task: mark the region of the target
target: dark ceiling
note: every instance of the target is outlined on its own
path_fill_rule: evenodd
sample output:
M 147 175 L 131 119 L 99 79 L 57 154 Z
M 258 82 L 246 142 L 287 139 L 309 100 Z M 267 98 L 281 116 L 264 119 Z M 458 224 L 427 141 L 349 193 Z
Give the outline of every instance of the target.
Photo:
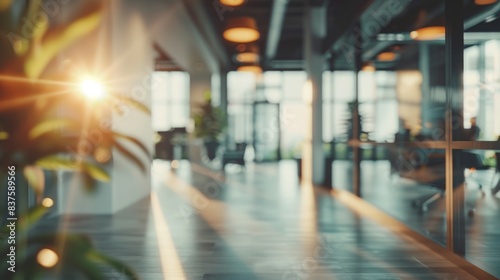
M 262 58 L 261 65 L 266 69 L 279 69 L 281 65 L 292 65 L 286 69 L 301 68 L 303 56 L 303 44 L 304 0 L 288 0 L 280 37 L 276 54 L 272 60 L 266 59 L 265 55 L 271 21 L 273 0 L 247 0 L 243 6 L 223 10 L 216 0 L 202 2 L 218 35 L 225 48 L 225 52 L 231 61 L 231 70 L 236 68 L 239 64 L 234 61 L 233 57 L 243 46 L 225 41 L 222 36 L 227 20 L 232 17 L 250 16 L 256 19 L 261 36 L 257 43 Z M 324 41 L 324 51 L 326 56 L 335 49 L 334 45 L 343 40 L 350 40 L 346 35 L 352 28 L 357 20 L 364 15 L 377 11 L 377 7 L 384 5 L 384 1 L 376 0 L 324 0 L 316 1 L 327 5 L 327 37 Z M 386 34 L 407 34 L 419 27 L 444 24 L 444 1 L 428 0 L 401 0 L 407 5 L 400 14 L 394 15 L 386 25 L 381 27 L 379 33 Z M 417 45 L 411 40 L 396 40 L 381 42 L 377 39 L 377 34 L 373 34 L 363 47 L 364 60 L 372 60 L 379 52 L 388 50 L 400 52 L 407 62 L 409 56 L 418 56 Z M 467 32 L 500 32 L 500 20 L 496 19 L 500 12 L 496 11 L 494 17 L 490 16 L 487 23 L 483 18 L 467 30 Z M 483 14 L 498 5 L 482 6 L 475 5 L 472 0 L 465 0 L 464 13 L 466 20 Z M 335 55 L 335 68 L 346 68 L 351 67 L 341 55 Z M 381 64 L 392 68 L 397 64 Z M 285 64 L 288 62 L 297 62 L 294 64 Z

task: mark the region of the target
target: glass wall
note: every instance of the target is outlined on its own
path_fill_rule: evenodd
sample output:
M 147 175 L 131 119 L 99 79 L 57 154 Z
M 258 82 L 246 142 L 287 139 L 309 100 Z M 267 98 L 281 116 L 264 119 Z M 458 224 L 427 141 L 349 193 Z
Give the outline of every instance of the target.
M 355 53 L 358 57 L 348 65 L 354 65 L 349 73 L 353 76 L 354 82 L 343 82 L 353 87 L 351 96 L 342 100 L 342 89 L 337 89 L 339 101 L 336 106 L 342 106 L 351 129 L 358 130 L 358 134 L 348 133 L 348 160 L 343 162 L 340 156 L 335 158 L 334 167 L 334 188 L 340 188 L 344 185 L 353 185 L 351 191 L 440 245 L 447 246 L 446 179 L 446 150 L 444 133 L 446 120 L 445 39 L 444 1 L 412 1 L 406 10 L 380 28 L 379 33 L 369 37 L 371 17 L 362 17 L 360 24 L 361 35 L 353 31 L 354 41 L 357 36 L 362 36 L 363 51 Z M 357 170 L 359 170 L 360 186 L 355 186 Z M 341 177 L 346 177 L 344 182 L 338 181 Z
M 345 63 L 335 63 L 336 71 L 325 73 L 325 87 L 324 119 L 331 127 L 325 129 L 325 141 L 333 141 L 335 148 L 333 175 L 333 188 L 350 190 L 434 242 L 449 249 L 490 274 L 500 278 L 498 246 L 500 232 L 500 120 L 500 1 L 445 1 L 436 1 L 409 1 L 405 9 L 395 17 L 388 17 L 375 33 L 369 13 L 363 15 L 358 27 L 354 28 L 350 37 L 342 37 L 354 50 L 351 55 L 342 55 L 342 48 L 334 55 Z
M 304 108 L 302 91 L 306 78 L 304 71 L 269 71 L 257 76 L 251 73 L 239 72 L 229 72 L 228 77 L 229 144 L 244 143 L 253 146 L 255 161 L 273 161 L 281 159 L 291 159 L 300 156 L 300 149 L 304 136 Z
M 459 181 L 464 197 L 463 210 L 465 238 L 465 258 L 477 266 L 500 278 L 500 269 L 498 265 L 499 254 L 497 249 L 500 238 L 500 196 L 498 191 L 500 187 L 499 177 L 500 147 L 499 143 L 500 129 L 500 20 L 496 19 L 500 16 L 500 2 L 487 5 L 477 5 L 477 3 L 465 3 L 466 7 L 464 17 L 464 48 L 463 93 L 462 98 L 454 98 L 457 110 L 463 112 L 463 130 L 461 139 L 453 139 L 465 141 L 456 142 L 454 152 L 459 155 L 454 172 Z

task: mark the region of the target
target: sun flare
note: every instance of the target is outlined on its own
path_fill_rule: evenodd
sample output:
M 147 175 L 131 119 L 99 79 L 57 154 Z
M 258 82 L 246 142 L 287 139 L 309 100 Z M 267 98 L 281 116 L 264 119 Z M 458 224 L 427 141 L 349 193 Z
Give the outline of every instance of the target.
M 83 94 L 89 98 L 95 100 L 100 99 L 104 96 L 105 92 L 103 87 L 102 84 L 94 80 L 90 79 L 85 79 L 80 85 L 80 89 Z

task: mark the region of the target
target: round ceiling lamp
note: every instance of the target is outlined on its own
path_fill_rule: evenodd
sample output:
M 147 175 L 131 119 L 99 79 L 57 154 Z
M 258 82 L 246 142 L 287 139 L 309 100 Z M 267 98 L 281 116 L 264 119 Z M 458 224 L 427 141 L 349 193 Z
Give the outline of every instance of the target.
M 369 72 L 374 72 L 376 71 L 376 67 L 371 63 L 368 63 L 364 65 L 361 69 L 362 71 Z
M 445 27 L 443 26 L 429 26 L 431 27 L 426 27 L 415 30 L 410 33 L 410 37 L 415 40 L 434 40 L 442 38 L 445 36 Z
M 475 4 L 478 5 L 488 5 L 493 4 L 497 2 L 497 0 L 475 0 Z
M 377 56 L 377 60 L 379 61 L 386 62 L 394 61 L 396 58 L 396 53 L 392 52 L 382 52 Z
M 244 52 L 235 55 L 235 60 L 240 63 L 258 63 L 260 58 L 258 54 L 257 53 L 249 52 Z
M 257 25 L 255 19 L 248 17 L 242 17 L 238 18 L 234 18 L 228 19 L 227 29 L 223 33 L 223 37 L 227 40 L 231 42 L 240 43 L 248 43 L 256 41 L 260 38 L 260 34 L 257 29 Z
M 219 1 L 222 5 L 234 7 L 243 5 L 245 2 L 245 0 L 219 0 Z
M 249 64 L 254 65 L 258 64 L 260 59 L 258 46 L 254 44 L 241 44 L 236 48 L 238 52 L 238 53 L 233 56 L 235 57 L 233 57 L 235 61 L 244 64 Z
M 261 74 L 262 72 L 262 68 L 260 66 L 256 65 L 244 65 L 246 66 L 241 66 L 237 68 L 237 71 L 242 72 L 250 72 L 256 74 Z

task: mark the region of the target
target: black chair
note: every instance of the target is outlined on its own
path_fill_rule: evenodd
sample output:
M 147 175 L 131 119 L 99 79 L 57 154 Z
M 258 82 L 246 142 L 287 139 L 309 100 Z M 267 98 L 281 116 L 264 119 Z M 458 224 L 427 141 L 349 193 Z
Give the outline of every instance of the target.
M 245 162 L 244 157 L 247 144 L 245 143 L 236 143 L 236 148 L 233 150 L 227 150 L 223 153 L 222 160 L 222 169 L 224 172 L 225 168 L 225 167 L 228 163 L 237 164 L 241 166 L 245 166 Z
M 172 140 L 177 136 L 184 137 L 188 134 L 187 133 L 186 128 L 183 127 L 173 128 L 168 131 L 161 131 L 157 132 L 160 137 L 160 141 L 155 144 L 155 158 L 159 159 L 170 160 L 174 160 L 174 148 L 175 146 Z M 187 152 L 186 150 L 187 148 L 184 142 L 183 144 L 180 145 L 182 150 L 181 156 L 182 160 Z
M 496 195 L 496 193 L 500 191 L 500 178 L 495 186 L 494 187 L 493 184 L 495 178 L 498 173 L 500 173 L 500 153 L 495 153 L 496 161 L 495 172 L 493 176 L 492 181 L 490 185 L 492 186 L 491 193 L 492 191 L 492 195 Z

